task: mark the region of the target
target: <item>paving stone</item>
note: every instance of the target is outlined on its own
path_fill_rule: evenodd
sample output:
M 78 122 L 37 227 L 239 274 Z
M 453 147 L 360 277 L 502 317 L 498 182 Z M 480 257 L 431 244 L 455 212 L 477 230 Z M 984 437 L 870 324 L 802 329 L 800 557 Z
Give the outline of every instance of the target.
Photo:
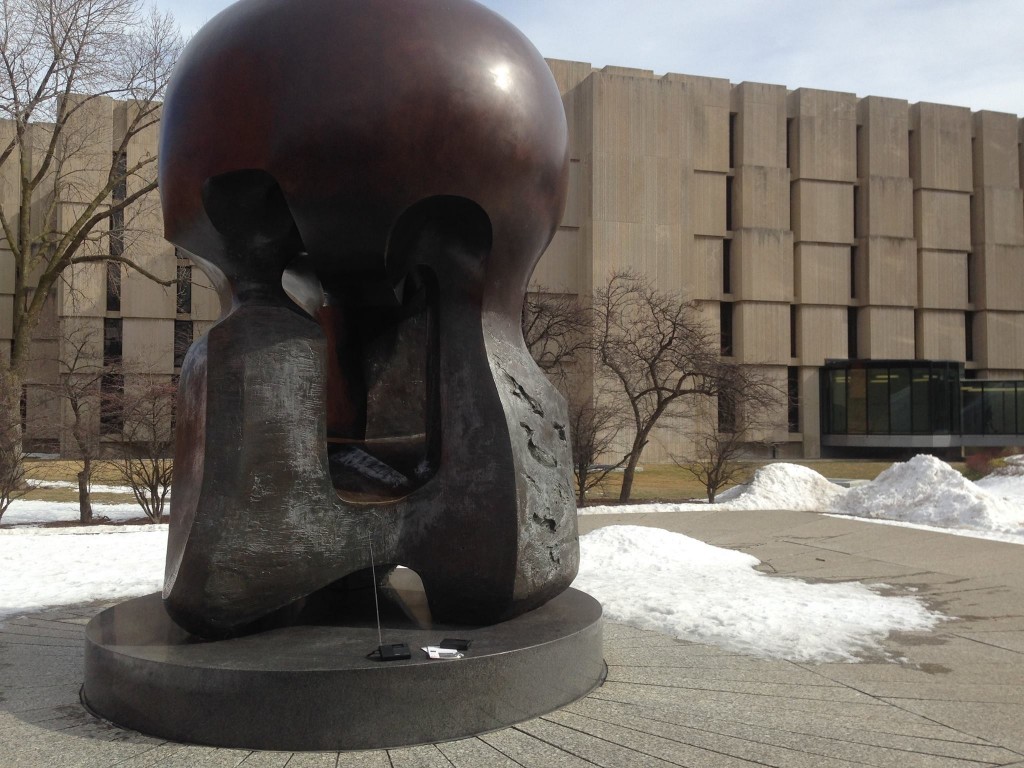
M 391 761 L 393 768 L 451 768 L 452 762 L 434 745 L 388 750 L 387 754 Z
M 253 751 L 240 763 L 240 768 L 284 768 L 293 756 L 293 754 L 288 752 Z
M 536 738 L 518 729 L 513 728 L 479 736 L 481 740 L 524 768 L 587 768 L 595 763 L 581 758 L 558 747 Z
M 338 752 L 310 752 L 308 753 L 293 753 L 286 764 L 288 768 L 335 768 L 338 761 Z M 243 763 L 243 767 L 249 764 Z
M 519 764 L 478 738 L 474 738 L 438 744 L 438 748 L 455 768 L 476 768 L 481 765 L 490 768 L 518 768 Z
M 392 764 L 386 751 L 368 751 L 366 752 L 346 752 L 340 753 L 338 757 L 337 768 L 392 768 Z

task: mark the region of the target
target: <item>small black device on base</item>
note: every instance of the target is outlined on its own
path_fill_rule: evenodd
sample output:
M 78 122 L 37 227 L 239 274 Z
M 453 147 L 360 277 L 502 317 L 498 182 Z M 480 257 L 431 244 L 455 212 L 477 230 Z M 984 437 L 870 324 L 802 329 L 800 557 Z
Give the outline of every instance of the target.
M 393 644 L 385 644 L 379 645 L 378 650 L 370 654 L 368 658 L 375 658 L 380 661 L 386 661 L 407 660 L 411 658 L 411 653 L 407 644 L 403 643 L 397 643 Z
M 440 648 L 447 649 L 451 649 L 459 651 L 466 651 L 470 645 L 470 641 L 465 639 L 451 638 L 445 638 L 439 645 Z

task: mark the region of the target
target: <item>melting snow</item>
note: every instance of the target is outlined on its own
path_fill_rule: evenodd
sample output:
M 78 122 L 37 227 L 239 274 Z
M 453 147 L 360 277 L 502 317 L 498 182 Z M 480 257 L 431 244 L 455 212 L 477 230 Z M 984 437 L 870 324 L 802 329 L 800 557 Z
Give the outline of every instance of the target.
M 880 641 L 893 630 L 929 630 L 943 618 L 925 608 L 916 597 L 884 597 L 861 583 L 808 583 L 797 579 L 769 576 L 753 569 L 760 562 L 751 555 L 715 547 L 680 534 L 639 526 L 608 526 L 581 537 L 581 569 L 574 585 L 601 601 L 607 618 L 688 640 L 764 657 L 801 661 L 857 661 L 857 654 L 882 651 Z

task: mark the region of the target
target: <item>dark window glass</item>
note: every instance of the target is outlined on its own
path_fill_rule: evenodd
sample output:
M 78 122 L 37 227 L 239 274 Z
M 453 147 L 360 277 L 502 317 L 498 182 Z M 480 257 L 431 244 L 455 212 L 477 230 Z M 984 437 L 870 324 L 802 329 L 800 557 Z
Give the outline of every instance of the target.
M 122 341 L 123 337 L 122 328 L 122 320 L 115 318 L 108 318 L 104 320 L 104 336 L 103 359 L 104 365 L 115 365 L 119 364 L 122 356 Z
M 177 265 L 176 278 L 176 312 L 179 314 L 190 314 L 192 310 L 192 269 L 191 265 L 179 261 Z
M 723 251 L 722 274 L 723 293 L 728 294 L 732 292 L 731 285 L 731 266 L 732 260 L 731 256 L 732 246 L 732 240 L 727 238 L 723 240 Z
M 867 430 L 867 381 L 866 370 L 862 369 L 849 369 L 848 380 L 847 407 L 847 434 L 865 434 Z
M 868 433 L 884 435 L 889 433 L 890 428 L 889 411 L 889 373 L 887 368 L 876 368 L 867 370 Z
M 788 430 L 791 434 L 800 432 L 800 420 L 799 416 L 800 404 L 800 383 L 799 368 L 795 367 L 789 367 L 787 372 L 788 374 L 787 390 L 788 418 Z
M 718 432 L 734 432 L 736 424 L 736 416 L 735 403 L 732 398 L 722 397 L 718 397 Z
M 912 430 L 912 407 L 911 368 L 892 368 L 889 372 L 889 409 L 890 431 L 894 434 L 909 434 Z
M 120 433 L 123 429 L 124 421 L 123 407 L 124 381 L 123 375 L 116 373 L 105 373 L 101 380 L 101 409 L 100 418 L 101 434 L 108 435 Z
M 847 424 L 847 398 L 848 370 L 832 370 L 829 375 L 830 391 L 830 398 L 829 402 L 830 430 L 831 434 L 844 434 L 848 433 Z
M 736 130 L 738 117 L 737 113 L 730 113 L 729 120 L 729 134 L 728 138 L 729 160 L 729 167 L 734 169 L 736 154 L 735 147 L 737 138 L 736 137 Z
M 720 354 L 727 357 L 733 355 L 733 302 L 720 302 L 720 315 L 721 345 Z
M 796 124 L 795 119 L 789 118 L 786 122 L 786 156 L 787 168 L 793 169 L 795 159 L 793 155 L 795 144 L 796 144 L 795 137 Z
M 976 383 L 965 383 L 961 390 L 962 402 L 963 430 L 965 434 L 976 435 L 984 434 L 983 396 L 982 387 Z
M 928 368 L 912 368 L 911 373 L 912 426 L 912 432 L 917 433 L 928 433 L 931 428 L 929 390 L 930 377 Z
M 732 176 L 726 176 L 726 230 L 731 231 L 733 230 L 733 194 L 734 180 Z
M 975 360 L 974 339 L 974 313 L 970 312 L 965 312 L 965 360 L 969 362 Z
M 858 356 L 858 309 L 855 307 L 850 307 L 847 312 L 848 349 L 848 357 L 855 360 Z
M 850 281 L 850 298 L 857 298 L 857 280 L 856 280 L 859 257 L 859 248 L 856 246 L 852 246 L 850 253 L 850 273 L 849 277 Z
M 174 355 L 173 364 L 175 368 L 180 368 L 183 364 L 185 357 L 193 339 L 193 325 L 192 321 L 186 320 L 174 320 Z
M 106 310 L 109 312 L 119 312 L 121 309 L 121 300 L 122 278 L 121 263 L 114 261 L 106 261 Z
M 797 305 L 790 305 L 790 357 L 798 357 L 798 326 Z

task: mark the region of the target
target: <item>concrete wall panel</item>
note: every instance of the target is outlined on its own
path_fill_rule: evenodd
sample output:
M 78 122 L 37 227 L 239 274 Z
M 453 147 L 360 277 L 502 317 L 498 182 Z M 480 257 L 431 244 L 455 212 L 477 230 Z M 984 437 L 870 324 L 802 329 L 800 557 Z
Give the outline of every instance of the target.
M 915 320 L 913 308 L 887 307 L 864 307 L 858 311 L 858 326 L 859 356 L 877 359 L 915 359 Z
M 849 302 L 851 297 L 850 272 L 850 246 L 804 243 L 796 246 L 794 250 L 795 299 L 801 304 L 820 304 L 843 305 Z

